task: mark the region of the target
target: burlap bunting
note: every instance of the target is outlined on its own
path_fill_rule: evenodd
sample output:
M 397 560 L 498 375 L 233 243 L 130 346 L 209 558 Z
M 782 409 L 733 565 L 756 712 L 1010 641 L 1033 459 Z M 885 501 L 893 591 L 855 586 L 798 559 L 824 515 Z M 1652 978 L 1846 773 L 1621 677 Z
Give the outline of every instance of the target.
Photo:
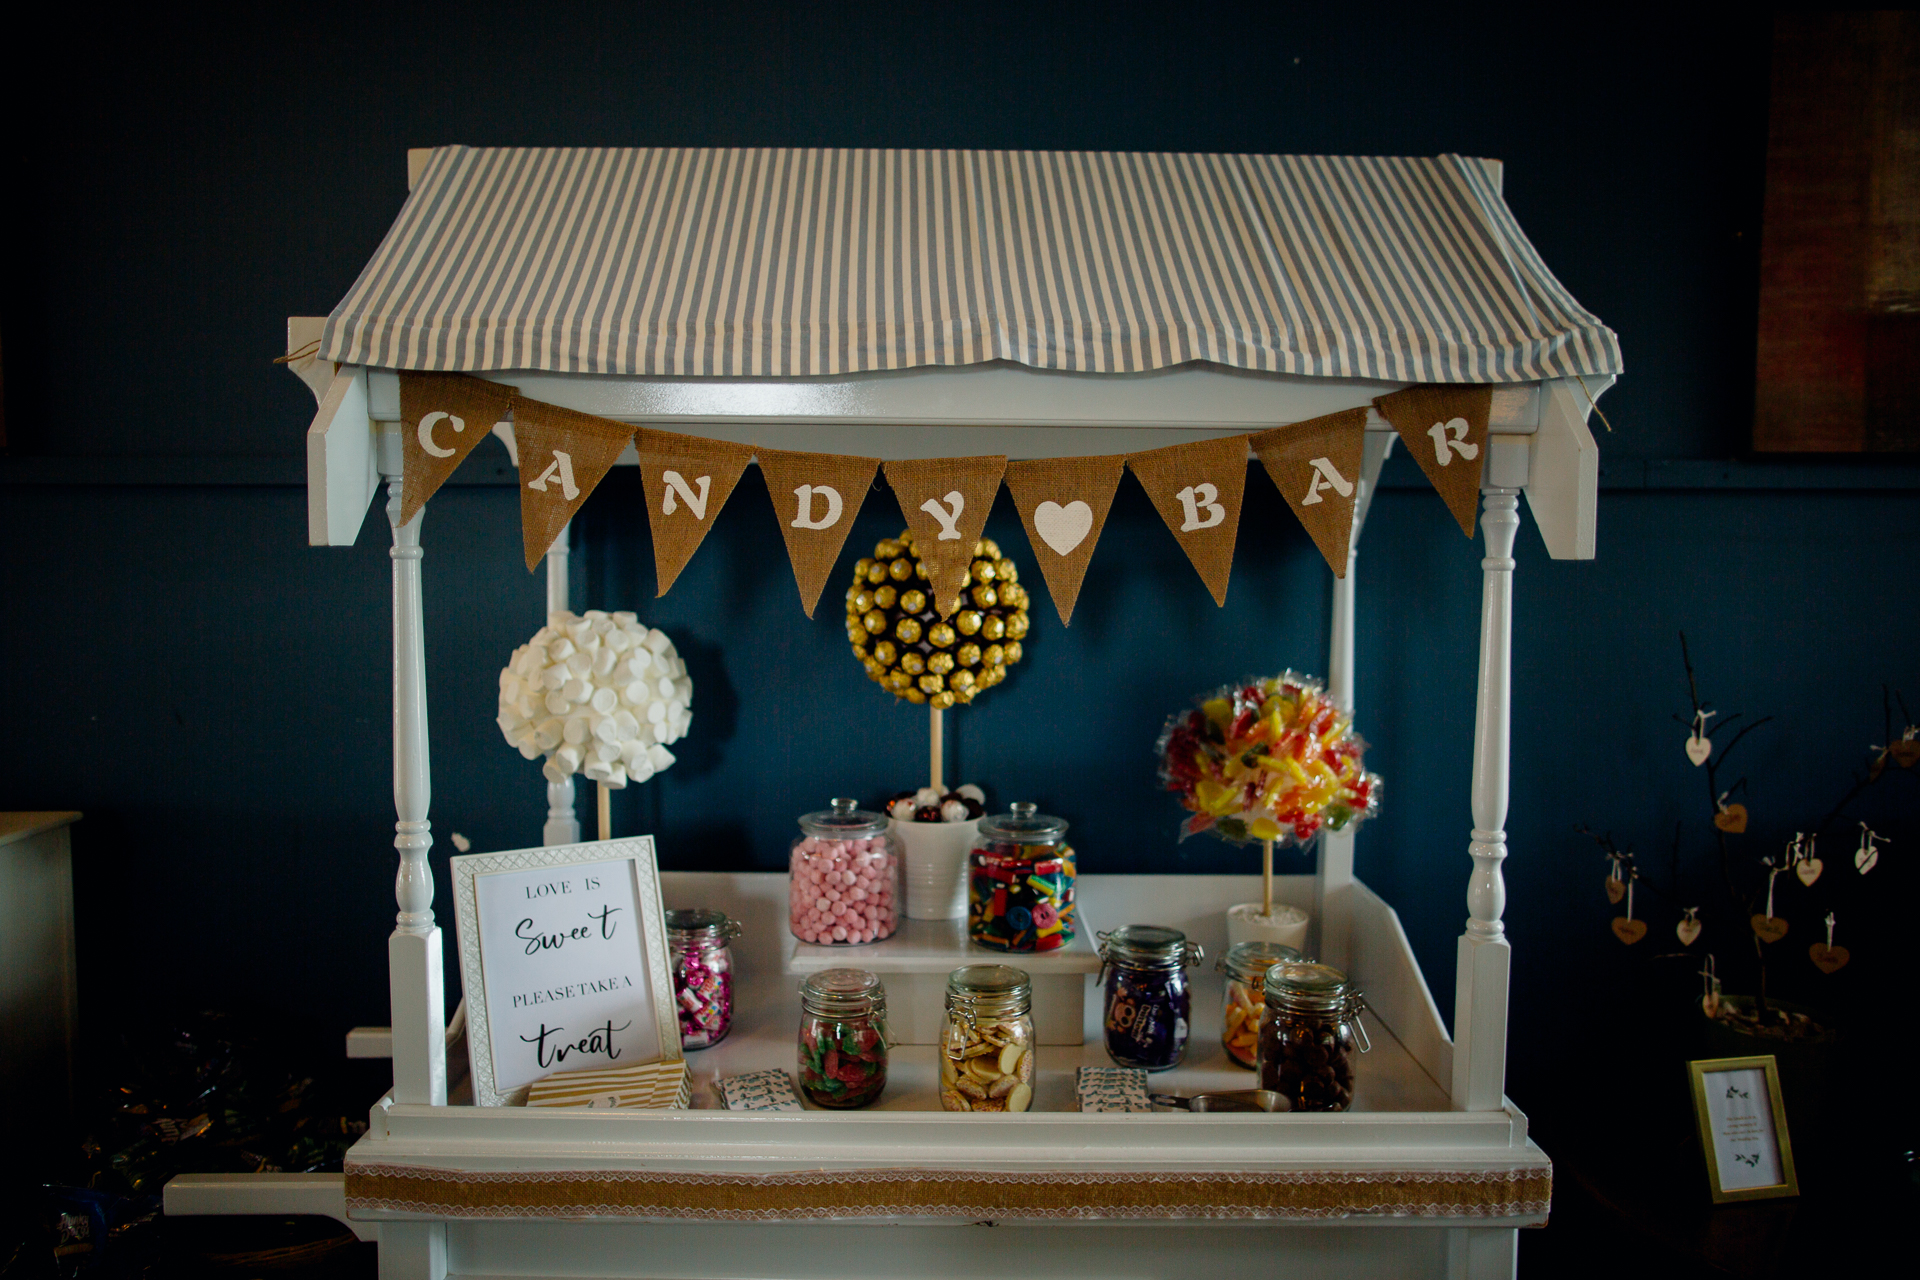
M 524 549 L 528 571 L 534 570 L 560 533 L 626 447 L 634 428 L 615 421 L 519 397 L 514 401 L 514 424 L 518 456 Z
M 1127 463 L 1126 455 L 1014 461 L 1008 464 L 1005 477 L 1063 625 L 1069 624 L 1085 575 Z
M 1248 439 L 1244 434 L 1166 447 L 1128 456 L 1127 462 L 1219 605 L 1225 604 L 1247 468 Z
M 409 523 L 479 442 L 488 436 L 496 423 L 507 420 L 517 390 L 513 387 L 458 373 L 424 373 L 404 371 L 399 374 L 403 459 L 401 524 Z
M 642 428 L 636 432 L 635 441 L 653 540 L 658 595 L 664 596 L 703 540 L 754 454 L 751 446 Z
M 986 456 L 884 462 L 885 473 L 915 539 L 914 549 L 927 570 L 937 612 L 945 619 L 958 608 L 960 590 L 1008 462 L 1004 456 Z
M 1384 418 L 1392 424 L 1458 522 L 1464 534 L 1472 536 L 1477 512 L 1491 406 L 1492 386 L 1482 385 L 1419 385 L 1376 399 L 1374 404 Z
M 810 619 L 880 463 L 875 458 L 777 450 L 762 447 L 755 450 L 789 554 L 805 613 Z
M 1249 437 L 1251 447 L 1336 576 L 1345 577 L 1364 449 L 1366 409 L 1358 408 L 1268 430 Z

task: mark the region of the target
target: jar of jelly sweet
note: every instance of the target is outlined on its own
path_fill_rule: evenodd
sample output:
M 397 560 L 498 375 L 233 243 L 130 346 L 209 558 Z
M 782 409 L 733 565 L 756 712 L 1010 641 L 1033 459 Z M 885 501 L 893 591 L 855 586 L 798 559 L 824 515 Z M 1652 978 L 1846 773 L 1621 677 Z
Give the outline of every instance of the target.
M 859 969 L 835 968 L 809 975 L 800 988 L 803 1014 L 799 1035 L 798 1058 L 800 1087 L 808 1100 L 825 1109 L 851 1109 L 866 1106 L 878 1097 L 886 1085 L 890 1046 L 884 988 L 876 975 Z
M 1282 944 L 1261 940 L 1250 940 L 1233 945 L 1215 966 L 1226 978 L 1223 999 L 1222 1043 L 1228 1058 L 1244 1068 L 1255 1069 L 1257 1061 L 1257 1041 L 1261 1012 L 1264 1006 L 1264 976 L 1268 968 L 1279 962 L 1299 962 L 1304 958 L 1296 949 Z
M 1034 952 L 1063 948 L 1072 940 L 1075 930 L 1074 888 L 1075 854 L 1064 838 L 1068 824 L 1062 819 L 1037 813 L 1035 804 L 1014 804 L 1010 813 L 980 818 L 978 835 L 969 857 L 969 937 L 976 944 L 999 951 Z
M 1121 1066 L 1158 1071 L 1174 1068 L 1184 1056 L 1191 1023 L 1191 995 L 1185 969 L 1205 958 L 1203 950 L 1180 931 L 1166 927 L 1136 924 L 1098 933 L 1104 993 L 1104 1033 L 1108 1055 Z
M 1366 1008 L 1364 998 L 1341 970 L 1320 963 L 1280 962 L 1268 967 L 1263 982 L 1265 1004 L 1261 1013 L 1257 1061 L 1260 1086 L 1287 1096 L 1293 1111 L 1346 1111 L 1351 1105 L 1354 1091 L 1355 1045 L 1364 1053 L 1370 1048 L 1359 1014 Z
M 947 1020 L 940 1046 L 940 1094 L 943 1110 L 969 1112 L 1023 1112 L 1032 1102 L 1035 1067 L 1035 1036 L 1031 1013 L 1031 984 L 1027 972 L 1009 966 L 988 964 L 963 967 L 950 972 L 946 995 Z
M 667 940 L 683 1049 L 704 1049 L 720 1042 L 729 1033 L 733 1000 L 732 962 L 728 940 L 739 935 L 739 926 L 720 911 L 700 909 L 666 911 Z
M 896 930 L 900 904 L 901 848 L 884 814 L 859 809 L 853 799 L 833 799 L 830 810 L 806 814 L 797 820 L 804 834 L 792 844 L 790 867 L 790 929 L 801 942 L 829 945 L 869 943 L 889 938 Z

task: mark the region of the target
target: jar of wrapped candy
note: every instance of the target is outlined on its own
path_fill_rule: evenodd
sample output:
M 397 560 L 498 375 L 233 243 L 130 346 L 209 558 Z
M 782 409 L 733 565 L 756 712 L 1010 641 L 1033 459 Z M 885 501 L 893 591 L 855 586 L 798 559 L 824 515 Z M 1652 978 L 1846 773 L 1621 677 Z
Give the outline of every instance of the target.
M 1074 888 L 1075 854 L 1064 838 L 1068 823 L 1058 818 L 1037 813 L 1033 803 L 1013 804 L 1011 812 L 979 819 L 978 836 L 970 855 L 969 888 L 969 936 L 974 943 L 999 951 L 1034 952 L 1063 948 L 1073 939 L 1075 928 Z
M 1031 984 L 1027 972 L 1004 965 L 974 965 L 955 969 L 949 976 L 946 997 L 947 1020 L 940 1046 L 940 1094 L 943 1110 L 970 1112 L 1023 1112 L 1032 1104 L 1035 1065 L 1034 1030 L 1031 1014 Z
M 1166 927 L 1135 924 L 1097 934 L 1102 965 L 1101 984 L 1104 989 L 1104 1029 L 1107 1052 L 1118 1065 L 1160 1072 L 1178 1065 L 1185 1053 L 1191 1021 L 1191 994 L 1185 970 L 1205 957 L 1202 949 L 1180 931 Z
M 808 1100 L 823 1108 L 850 1109 L 865 1106 L 878 1097 L 886 1085 L 890 1039 L 886 1024 L 885 989 L 876 975 L 859 969 L 835 968 L 809 975 L 800 988 L 803 1014 L 799 1035 L 798 1059 L 800 1087 Z
M 1371 1047 L 1359 1019 L 1366 1001 L 1341 970 L 1318 963 L 1283 962 L 1270 965 L 1263 980 L 1264 1004 L 1260 1021 L 1257 1066 L 1261 1087 L 1287 1096 L 1293 1111 L 1345 1111 L 1351 1106 L 1354 1084 L 1354 1049 L 1365 1052 Z
M 704 909 L 668 910 L 665 914 L 667 937 L 683 1049 L 708 1048 L 724 1039 L 730 1029 L 733 998 L 732 963 L 728 940 L 739 935 L 739 926 L 722 912 Z
M 1225 975 L 1222 1040 L 1224 1050 L 1231 1061 L 1245 1068 L 1254 1069 L 1257 1063 L 1257 1043 L 1261 1013 L 1264 1006 L 1264 975 L 1275 962 L 1300 962 L 1304 958 L 1295 948 L 1264 940 L 1249 940 L 1234 945 L 1223 955 L 1216 968 Z
M 790 866 L 790 929 L 801 942 L 834 945 L 867 943 L 886 939 L 896 931 L 900 889 L 900 849 L 884 815 L 859 809 L 853 799 L 833 799 L 830 810 L 806 814 L 798 820 L 804 834 L 792 846 Z

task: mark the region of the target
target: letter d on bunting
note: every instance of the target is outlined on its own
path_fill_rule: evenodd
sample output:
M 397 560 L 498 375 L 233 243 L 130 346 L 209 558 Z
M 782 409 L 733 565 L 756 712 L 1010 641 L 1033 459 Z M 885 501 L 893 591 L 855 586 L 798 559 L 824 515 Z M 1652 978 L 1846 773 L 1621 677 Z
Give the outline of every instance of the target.
M 401 525 L 410 521 L 496 423 L 506 421 L 516 394 L 515 388 L 460 373 L 421 373 L 404 371 L 399 374 L 403 456 Z
M 623 451 L 634 429 L 624 424 L 520 397 L 513 404 L 519 468 L 524 549 L 527 567 L 532 572 L 563 529 Z
M 812 617 L 821 593 L 848 535 L 879 464 L 878 459 L 758 448 L 756 452 L 789 555 L 806 616 Z
M 1358 408 L 1260 432 L 1249 439 L 1253 450 L 1337 577 L 1344 577 L 1347 568 L 1359 477 L 1363 459 L 1366 408 Z
M 1491 405 L 1492 386 L 1480 385 L 1425 385 L 1410 387 L 1375 400 L 1379 413 L 1392 424 L 1465 533 L 1471 538 L 1477 513 Z
M 635 438 L 653 541 L 658 596 L 669 590 L 714 523 L 755 451 L 750 447 L 727 442 L 642 428 L 637 431 Z

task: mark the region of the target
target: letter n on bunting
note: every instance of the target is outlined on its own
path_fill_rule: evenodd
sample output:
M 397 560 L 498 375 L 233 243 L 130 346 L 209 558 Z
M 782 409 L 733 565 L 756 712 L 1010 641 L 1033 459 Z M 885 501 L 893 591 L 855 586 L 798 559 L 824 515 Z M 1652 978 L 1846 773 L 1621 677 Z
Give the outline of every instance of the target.
M 658 596 L 664 596 L 704 539 L 754 454 L 753 448 L 733 443 L 642 428 L 637 431 L 635 439 L 654 547 Z
M 755 450 L 787 548 L 806 615 L 811 618 L 880 463 L 878 459 L 828 454 L 775 450 L 762 447 Z
M 625 448 L 634 429 L 622 423 L 519 397 L 514 403 L 514 422 L 518 456 L 525 559 L 530 572 L 536 567 L 566 525 Z
M 961 591 L 1008 461 L 1003 455 L 885 462 L 884 472 L 899 501 L 914 540 L 914 551 L 926 569 L 939 615 L 946 619 L 958 608 Z
M 1251 447 L 1337 577 L 1344 577 L 1347 568 L 1364 448 L 1366 408 L 1357 408 L 1269 430 L 1250 437 Z
M 1126 466 L 1125 455 L 1013 461 L 1009 463 L 1005 478 L 1063 624 L 1068 625 L 1086 572 Z
M 1224 606 L 1247 470 L 1248 437 L 1236 436 L 1198 441 L 1130 455 L 1127 462 L 1219 605 Z
M 399 374 L 403 456 L 401 524 L 407 525 L 478 443 L 489 434 L 496 423 L 507 420 L 517 389 L 461 373 L 424 373 L 404 371 Z
M 1490 417 L 1492 386 L 1484 385 L 1425 385 L 1410 387 L 1375 400 L 1375 407 L 1394 427 L 1468 537 L 1473 535 Z

